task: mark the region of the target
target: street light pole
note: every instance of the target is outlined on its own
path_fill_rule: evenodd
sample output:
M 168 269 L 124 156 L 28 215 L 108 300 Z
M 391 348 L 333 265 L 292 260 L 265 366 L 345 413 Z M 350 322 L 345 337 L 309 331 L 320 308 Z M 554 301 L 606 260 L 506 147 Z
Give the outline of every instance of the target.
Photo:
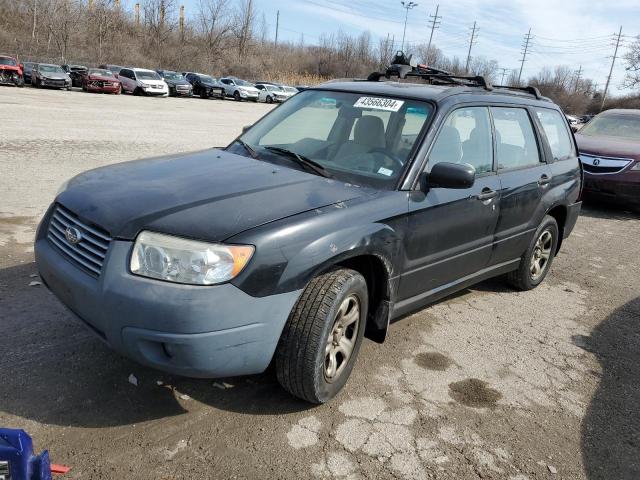
M 402 6 L 406 9 L 404 26 L 402 44 L 401 49 L 404 53 L 404 45 L 405 41 L 406 29 L 408 17 L 408 11 L 412 8 L 418 6 L 418 4 L 412 1 L 404 2 L 406 1 L 401 1 Z

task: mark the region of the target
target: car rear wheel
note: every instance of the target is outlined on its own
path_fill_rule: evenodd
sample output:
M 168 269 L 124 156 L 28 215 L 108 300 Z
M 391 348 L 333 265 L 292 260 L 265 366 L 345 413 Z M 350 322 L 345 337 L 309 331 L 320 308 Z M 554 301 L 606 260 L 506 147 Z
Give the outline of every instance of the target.
M 552 216 L 546 215 L 537 230 L 527 250 L 521 260 L 518 269 L 508 274 L 507 279 L 511 285 L 520 290 L 530 290 L 538 286 L 545 278 L 550 268 L 556 252 L 559 239 L 559 229 L 556 221 Z
M 333 398 L 345 385 L 353 368 L 362 342 L 367 315 L 368 293 L 366 281 L 358 272 L 347 269 L 337 269 L 314 278 L 305 289 L 290 315 L 280 338 L 275 355 L 276 372 L 279 383 L 291 394 L 312 403 L 321 404 Z

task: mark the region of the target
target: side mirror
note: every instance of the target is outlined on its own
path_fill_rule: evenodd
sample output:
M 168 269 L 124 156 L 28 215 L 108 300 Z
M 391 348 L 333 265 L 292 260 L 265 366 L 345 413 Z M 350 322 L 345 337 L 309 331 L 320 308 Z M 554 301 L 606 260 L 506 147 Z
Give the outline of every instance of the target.
M 433 188 L 465 189 L 473 186 L 475 179 L 475 168 L 468 164 L 463 164 L 443 162 L 435 164 L 426 178 L 426 186 Z
M 253 125 L 246 125 L 242 127 L 242 132 L 243 134 L 247 132 L 250 128 L 252 128 Z

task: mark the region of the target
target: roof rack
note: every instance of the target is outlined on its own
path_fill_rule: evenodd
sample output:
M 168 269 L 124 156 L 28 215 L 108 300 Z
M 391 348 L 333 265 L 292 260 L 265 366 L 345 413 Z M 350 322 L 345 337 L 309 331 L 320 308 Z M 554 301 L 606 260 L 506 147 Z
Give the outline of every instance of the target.
M 494 87 L 482 76 L 464 76 L 425 65 L 419 65 L 412 61 L 412 55 L 407 56 L 402 52 L 398 50 L 391 64 L 382 72 L 372 72 L 367 79 L 369 81 L 379 81 L 382 77 L 389 79 L 392 77 L 397 77 L 403 79 L 410 77 L 420 78 L 432 84 L 450 84 L 464 86 L 478 86 L 490 91 Z
M 512 90 L 523 91 L 535 96 L 538 100 L 542 99 L 544 98 L 538 88 L 533 86 L 520 87 L 512 86 L 505 86 L 499 85 L 501 86 L 495 86 L 495 88 L 500 88 Z

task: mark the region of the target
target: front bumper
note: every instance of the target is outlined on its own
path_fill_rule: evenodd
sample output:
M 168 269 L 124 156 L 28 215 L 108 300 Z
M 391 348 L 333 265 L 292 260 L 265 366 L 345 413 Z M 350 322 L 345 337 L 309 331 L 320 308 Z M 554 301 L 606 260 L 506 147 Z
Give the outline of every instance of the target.
M 118 352 L 142 364 L 171 373 L 190 377 L 211 378 L 260 373 L 266 369 L 272 358 L 284 325 L 301 291 L 297 291 L 261 298 L 250 296 L 231 284 L 207 287 L 174 284 L 132 275 L 128 271 L 132 241 L 112 240 L 100 276 L 95 278 L 79 268 L 46 239 L 49 220 L 48 214 L 39 225 L 35 246 L 36 263 L 43 282 L 67 307 L 109 346 Z
M 625 171 L 621 173 L 610 175 L 596 175 L 585 172 L 584 179 L 583 194 L 588 197 L 597 197 L 612 201 L 616 203 L 638 207 L 640 207 L 640 171 Z
M 147 87 L 141 87 L 144 93 L 149 96 L 168 96 L 169 92 L 168 88 L 156 89 L 157 88 Z
M 100 85 L 89 82 L 86 85 L 87 90 L 91 92 L 111 93 L 115 93 L 120 91 L 120 84 L 116 85 L 110 85 L 108 86 L 104 85 Z

